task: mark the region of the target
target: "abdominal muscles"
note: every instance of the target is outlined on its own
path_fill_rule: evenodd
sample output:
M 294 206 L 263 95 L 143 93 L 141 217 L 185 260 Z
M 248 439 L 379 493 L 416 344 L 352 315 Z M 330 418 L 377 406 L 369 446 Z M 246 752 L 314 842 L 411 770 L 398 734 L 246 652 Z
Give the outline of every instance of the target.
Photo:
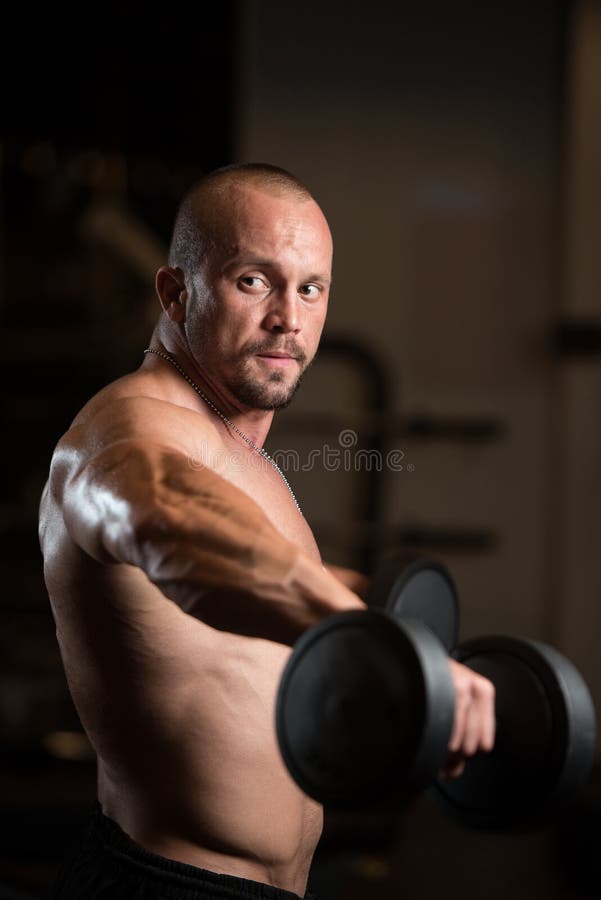
M 274 729 L 275 699 L 280 676 L 291 649 L 273 642 L 217 631 L 179 609 L 136 571 L 121 565 L 95 582 L 94 596 L 72 604 L 65 589 L 53 601 L 58 637 L 71 691 L 82 722 L 98 754 L 100 800 L 104 810 L 137 842 L 160 853 L 200 866 L 223 853 L 226 871 L 226 857 L 254 861 L 269 872 L 286 871 L 287 866 L 308 868 L 322 829 L 321 807 L 304 795 L 291 779 L 280 756 Z

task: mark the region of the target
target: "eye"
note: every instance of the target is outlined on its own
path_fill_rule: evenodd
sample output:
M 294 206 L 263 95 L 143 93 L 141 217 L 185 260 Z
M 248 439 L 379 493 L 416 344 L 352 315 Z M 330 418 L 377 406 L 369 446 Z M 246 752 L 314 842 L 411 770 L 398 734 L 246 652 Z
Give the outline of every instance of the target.
M 304 284 L 299 289 L 299 293 L 306 297 L 310 299 L 314 299 L 318 297 L 321 291 L 318 285 L 312 284 Z
M 267 289 L 267 285 L 263 278 L 258 276 L 246 275 L 248 276 L 243 276 L 238 279 L 238 285 L 253 292 L 259 292 Z

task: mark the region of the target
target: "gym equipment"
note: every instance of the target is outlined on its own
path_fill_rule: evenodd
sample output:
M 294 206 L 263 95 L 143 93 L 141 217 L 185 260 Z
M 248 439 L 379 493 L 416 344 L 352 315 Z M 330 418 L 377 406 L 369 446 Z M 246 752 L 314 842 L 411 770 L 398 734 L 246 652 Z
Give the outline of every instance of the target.
M 387 604 L 393 615 L 380 609 L 336 614 L 308 630 L 297 642 L 282 675 L 276 703 L 276 729 L 283 760 L 300 787 L 313 798 L 335 809 L 393 809 L 428 783 L 446 808 L 464 824 L 482 827 L 528 826 L 578 794 L 592 769 L 596 717 L 587 686 L 573 665 L 553 648 L 537 642 L 505 637 L 484 638 L 461 645 L 452 656 L 496 684 L 497 735 L 494 752 L 469 758 L 463 776 L 454 780 L 437 777 L 445 759 L 453 721 L 454 692 L 444 648 L 433 633 L 439 631 L 437 615 L 448 624 L 445 644 L 456 629 L 457 600 L 452 581 L 424 562 L 393 581 Z M 429 606 L 432 629 L 416 619 L 420 598 L 434 595 L 425 590 L 429 583 L 446 592 L 446 601 Z
M 396 807 L 410 794 L 426 785 L 444 762 L 453 722 L 454 694 L 445 650 L 428 628 L 415 621 L 398 623 L 381 610 L 359 610 L 332 615 L 306 632 L 298 640 L 284 670 L 276 702 L 276 728 L 281 754 L 292 776 L 306 794 L 335 809 Z
M 457 643 L 459 620 L 459 609 L 457 592 L 452 577 L 446 568 L 439 563 L 426 559 L 418 559 L 405 568 L 399 574 L 399 564 L 394 558 L 380 564 L 371 580 L 366 600 L 368 607 L 381 607 L 384 601 L 386 611 L 397 620 L 415 619 L 427 626 L 439 639 L 449 654 Z
M 508 828 L 535 825 L 547 818 L 554 810 L 574 799 L 582 790 L 592 768 L 595 742 L 595 712 L 587 685 L 573 664 L 553 648 L 543 643 L 502 636 L 472 639 L 459 647 L 452 655 L 460 662 L 491 680 L 495 686 L 497 733 L 494 750 L 489 754 L 478 754 L 467 761 L 463 775 L 457 780 L 437 778 L 432 790 L 446 808 L 461 824 L 481 828 Z

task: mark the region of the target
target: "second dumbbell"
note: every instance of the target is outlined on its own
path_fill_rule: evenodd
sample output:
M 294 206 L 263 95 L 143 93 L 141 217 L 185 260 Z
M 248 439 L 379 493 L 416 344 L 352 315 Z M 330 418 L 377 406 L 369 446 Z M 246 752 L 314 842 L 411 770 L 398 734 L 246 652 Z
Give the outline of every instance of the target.
M 575 796 L 584 783 L 592 765 L 595 735 L 595 716 L 588 688 L 574 666 L 556 651 L 542 644 L 511 638 L 484 638 L 458 649 L 458 659 L 495 683 L 498 733 L 493 753 L 471 759 L 462 778 L 452 782 L 436 779 L 447 755 L 454 714 L 454 693 L 446 653 L 435 635 L 420 622 L 396 620 L 380 610 L 367 610 L 331 616 L 300 637 L 284 669 L 276 704 L 276 729 L 282 756 L 292 776 L 308 795 L 326 805 L 337 809 L 396 808 L 421 787 L 434 784 L 446 807 L 471 826 L 500 827 L 528 824 Z

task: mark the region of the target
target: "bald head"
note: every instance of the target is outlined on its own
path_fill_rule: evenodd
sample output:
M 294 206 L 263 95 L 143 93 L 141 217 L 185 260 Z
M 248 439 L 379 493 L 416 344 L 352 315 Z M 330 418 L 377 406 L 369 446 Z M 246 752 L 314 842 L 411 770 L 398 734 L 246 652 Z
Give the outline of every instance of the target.
M 234 403 L 255 409 L 272 410 L 288 404 L 317 350 L 328 307 L 333 251 L 331 234 L 325 216 L 307 188 L 290 173 L 270 165 L 247 164 L 215 171 L 193 186 L 183 200 L 176 218 L 168 264 L 157 271 L 156 288 L 164 312 L 158 324 L 158 339 L 180 348 L 181 354 L 193 360 L 199 373 Z
M 188 278 L 204 263 L 214 248 L 223 243 L 236 205 L 236 197 L 246 189 L 260 190 L 278 196 L 286 196 L 301 202 L 315 201 L 308 189 L 293 175 L 284 169 L 264 163 L 247 163 L 228 166 L 215 170 L 194 184 L 184 197 L 178 209 L 169 250 L 168 264 L 180 268 Z

